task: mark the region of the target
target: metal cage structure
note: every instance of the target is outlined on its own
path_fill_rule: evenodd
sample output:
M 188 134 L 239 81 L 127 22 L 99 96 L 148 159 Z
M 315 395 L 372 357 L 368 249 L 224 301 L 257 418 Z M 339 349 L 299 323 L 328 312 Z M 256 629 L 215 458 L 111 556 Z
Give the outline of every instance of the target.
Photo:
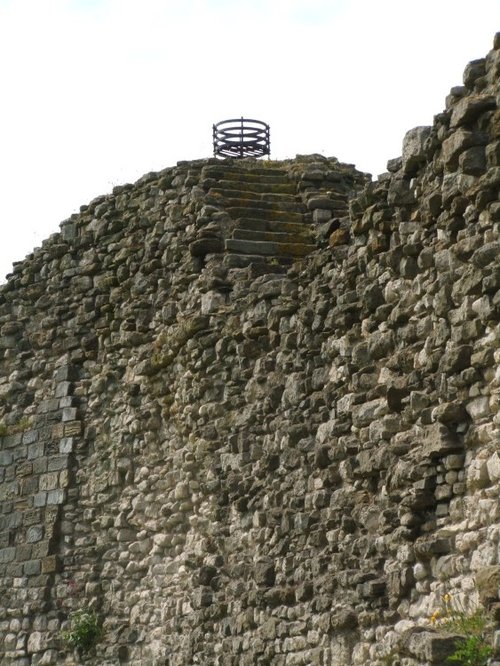
M 242 117 L 239 119 L 230 119 L 221 121 L 213 125 L 213 142 L 214 156 L 236 158 L 255 157 L 261 157 L 266 155 L 270 155 L 270 129 L 269 125 L 261 121 L 253 119 L 246 119 Z

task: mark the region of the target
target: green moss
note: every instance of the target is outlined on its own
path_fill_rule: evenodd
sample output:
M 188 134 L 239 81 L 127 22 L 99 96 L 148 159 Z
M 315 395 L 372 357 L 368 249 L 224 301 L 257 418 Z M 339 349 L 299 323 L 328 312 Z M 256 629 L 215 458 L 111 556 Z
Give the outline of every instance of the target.
M 31 419 L 27 417 L 23 417 L 19 422 L 12 424 L 6 424 L 2 421 L 0 421 L 0 437 L 4 437 L 24 432 L 31 428 L 32 423 Z

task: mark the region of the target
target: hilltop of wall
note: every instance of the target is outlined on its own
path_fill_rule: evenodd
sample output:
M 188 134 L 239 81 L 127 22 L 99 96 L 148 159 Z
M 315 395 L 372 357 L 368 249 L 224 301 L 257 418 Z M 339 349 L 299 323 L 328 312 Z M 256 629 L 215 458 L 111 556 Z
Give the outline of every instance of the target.
M 442 664 L 456 648 L 456 636 L 441 633 L 430 620 L 446 593 L 469 613 L 480 607 L 493 626 L 499 621 L 499 556 L 500 246 L 500 37 L 487 57 L 467 65 L 463 86 L 453 88 L 432 127 L 414 128 L 404 138 L 402 157 L 388 162 L 389 171 L 374 183 L 349 165 L 316 155 L 280 162 L 198 160 L 148 175 L 91 202 L 15 269 L 0 295 L 0 662 L 15 666 L 73 664 L 77 658 L 61 640 L 72 610 L 94 610 L 102 621 L 103 633 L 86 658 L 92 666 L 131 664 L 148 666 L 363 665 L 421 666 Z M 492 628 L 488 638 L 499 648 L 500 634 Z

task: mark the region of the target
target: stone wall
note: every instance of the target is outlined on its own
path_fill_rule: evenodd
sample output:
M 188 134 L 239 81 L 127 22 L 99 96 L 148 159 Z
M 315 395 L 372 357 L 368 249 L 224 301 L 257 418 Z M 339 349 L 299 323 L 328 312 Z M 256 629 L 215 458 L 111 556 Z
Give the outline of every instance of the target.
M 333 158 L 306 156 L 282 163 L 195 161 L 146 176 L 90 203 L 16 268 L 0 294 L 0 502 L 0 660 L 3 665 L 73 664 L 77 658 L 60 639 L 72 610 L 91 607 L 100 615 L 105 633 L 86 658 L 89 664 L 202 665 L 441 665 L 454 644 L 428 621 L 446 593 L 468 609 L 483 606 L 489 617 L 498 619 L 500 457 L 499 453 L 500 119 L 499 101 L 500 35 L 486 58 L 467 65 L 463 86 L 453 88 L 433 126 L 411 130 L 404 139 L 402 155 L 376 183 Z M 274 257 L 264 248 L 264 258 L 234 259 L 234 230 L 256 194 L 272 220 L 280 193 L 293 197 L 317 247 L 299 262 L 290 243 Z M 240 203 L 228 205 L 223 195 L 228 182 L 241 182 Z

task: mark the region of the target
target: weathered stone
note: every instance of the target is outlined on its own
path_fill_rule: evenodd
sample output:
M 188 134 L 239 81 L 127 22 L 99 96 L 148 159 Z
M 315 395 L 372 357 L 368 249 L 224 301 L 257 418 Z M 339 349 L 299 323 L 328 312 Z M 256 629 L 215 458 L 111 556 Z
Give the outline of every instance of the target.
M 443 159 L 444 163 L 449 170 L 454 171 L 458 168 L 458 158 L 465 150 L 475 146 L 485 146 L 488 142 L 487 136 L 483 133 L 470 131 L 460 128 L 442 143 Z
M 481 602 L 483 605 L 498 600 L 500 587 L 500 565 L 493 565 L 480 569 L 475 575 L 475 581 Z
M 409 652 L 419 660 L 429 662 L 432 664 L 444 664 L 448 658 L 455 652 L 457 643 L 457 636 L 445 636 L 427 631 L 412 631 L 406 641 L 406 645 Z
M 495 97 L 491 95 L 474 95 L 465 97 L 457 103 L 453 110 L 450 121 L 450 127 L 455 127 L 463 125 L 469 125 L 476 120 L 477 116 L 486 111 L 496 108 L 496 104 Z
M 193 256 L 200 256 L 202 257 L 208 254 L 215 253 L 222 253 L 224 248 L 223 241 L 219 238 L 204 237 L 192 242 L 189 246 L 189 250 Z
M 434 408 L 433 413 L 433 418 L 438 421 L 444 424 L 457 424 L 467 420 L 467 413 L 465 407 L 459 402 L 456 401 L 452 402 L 444 403 Z
M 478 420 L 485 417 L 488 417 L 491 411 L 490 404 L 490 400 L 488 396 L 484 396 L 476 398 L 467 403 L 465 408 L 467 412 L 473 420 Z
M 477 249 L 472 256 L 471 261 L 477 266 L 483 268 L 487 266 L 491 263 L 499 258 L 500 254 L 500 242 L 497 241 L 488 243 Z
M 484 146 L 476 146 L 466 150 L 460 154 L 459 161 L 459 166 L 461 171 L 466 174 L 477 176 L 481 175 L 486 169 L 486 156 Z
M 274 563 L 270 562 L 260 562 L 255 565 L 255 582 L 259 585 L 270 587 L 274 585 L 275 577 L 276 576 L 274 567 Z
M 477 79 L 485 74 L 485 59 L 481 58 L 469 62 L 464 71 L 463 78 L 464 85 L 468 88 L 471 89 Z
M 416 127 L 406 133 L 403 141 L 402 156 L 402 166 L 403 170 L 406 175 L 414 175 L 425 161 L 426 157 L 425 147 L 425 143 L 429 136 L 431 131 L 431 127 L 426 126 L 422 127 Z
M 415 197 L 410 185 L 410 181 L 405 179 L 396 179 L 391 181 L 387 198 L 389 205 L 402 206 L 412 205 L 415 201 Z
M 332 199 L 328 197 L 313 197 L 308 200 L 307 205 L 308 209 L 311 210 L 321 209 L 322 210 L 336 210 L 345 208 L 345 204 L 343 201 L 336 199 Z

